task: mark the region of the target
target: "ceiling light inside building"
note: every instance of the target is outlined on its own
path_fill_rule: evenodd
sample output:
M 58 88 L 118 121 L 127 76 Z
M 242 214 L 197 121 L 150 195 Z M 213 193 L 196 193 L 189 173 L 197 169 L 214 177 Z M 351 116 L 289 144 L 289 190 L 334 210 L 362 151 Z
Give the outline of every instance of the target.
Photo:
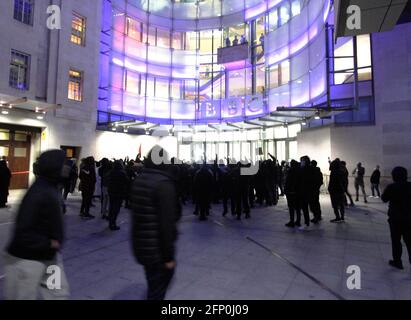
M 1 112 L 3 115 L 7 115 L 10 113 L 6 110 L 2 110 Z
M 45 118 L 42 116 L 37 116 L 38 121 L 39 120 L 43 120 Z

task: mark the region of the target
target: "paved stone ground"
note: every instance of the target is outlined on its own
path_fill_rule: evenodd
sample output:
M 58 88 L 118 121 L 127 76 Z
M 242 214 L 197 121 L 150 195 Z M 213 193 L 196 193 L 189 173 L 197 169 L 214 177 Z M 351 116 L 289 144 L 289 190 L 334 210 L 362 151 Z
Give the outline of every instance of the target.
M 283 226 L 288 220 L 286 202 L 282 198 L 277 208 L 257 208 L 252 211 L 252 219 L 239 222 L 229 216 L 221 217 L 221 205 L 214 205 L 210 219 L 206 222 L 200 223 L 192 214 L 192 206 L 186 206 L 179 228 L 180 235 L 178 243 L 178 265 L 175 278 L 167 298 L 171 300 L 180 299 L 336 299 L 411 299 L 411 273 L 407 255 L 403 259 L 406 266 L 404 271 L 393 270 L 387 263 L 391 255 L 389 232 L 386 220 L 386 206 L 376 199 L 371 199 L 369 206 L 359 202 L 357 207 L 348 210 L 346 223 L 334 225 L 328 222 L 333 216 L 328 196 L 323 196 L 321 200 L 323 209 L 324 221 L 321 225 L 311 227 L 309 231 L 289 230 Z M 106 223 L 100 219 L 82 221 L 79 217 L 80 197 L 74 196 L 68 200 L 68 213 L 65 218 L 67 238 L 63 252 L 66 271 L 71 288 L 72 299 L 118 299 L 123 300 L 144 299 L 146 286 L 142 267 L 136 264 L 131 254 L 129 239 L 129 213 L 123 208 L 119 218 L 121 230 L 114 233 L 108 230 Z M 12 221 L 22 193 L 12 193 L 12 209 L 0 210 L 0 247 L 4 248 L 13 225 Z M 346 285 L 349 275 L 346 271 L 349 265 L 358 265 L 361 269 L 362 290 L 349 290 Z M 0 292 L 2 289 L 3 259 L 0 254 Z M 100 203 L 96 199 L 97 206 L 91 210 L 97 217 Z

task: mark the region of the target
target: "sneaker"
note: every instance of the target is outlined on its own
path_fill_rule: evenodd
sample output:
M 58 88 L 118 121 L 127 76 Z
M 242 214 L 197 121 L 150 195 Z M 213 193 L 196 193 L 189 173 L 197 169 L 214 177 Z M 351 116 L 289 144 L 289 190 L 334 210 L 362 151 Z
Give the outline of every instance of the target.
M 295 227 L 295 224 L 292 222 L 288 222 L 290 223 L 285 224 L 286 227 L 293 228 Z
M 397 262 L 393 260 L 391 260 L 389 261 L 389 265 L 391 265 L 391 266 L 401 270 L 405 269 L 404 268 L 402 262 L 403 261 L 399 261 Z
M 334 223 L 338 223 L 342 221 L 341 218 L 336 219 L 338 218 L 332 220 L 329 222 Z
M 305 231 L 309 230 L 309 226 L 305 225 L 300 227 L 299 226 L 298 230 L 303 231 Z
M 297 222 L 295 224 L 296 227 L 301 227 L 301 223 Z

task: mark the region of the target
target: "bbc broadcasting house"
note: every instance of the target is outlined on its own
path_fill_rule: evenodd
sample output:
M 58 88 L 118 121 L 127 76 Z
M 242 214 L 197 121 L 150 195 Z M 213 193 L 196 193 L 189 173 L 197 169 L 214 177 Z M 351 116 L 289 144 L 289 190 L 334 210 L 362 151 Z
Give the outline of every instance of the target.
M 34 179 L 33 164 L 41 152 L 50 149 L 62 149 L 79 164 L 82 158 L 135 158 L 140 149 L 144 155 L 156 144 L 164 146 L 170 154 L 185 162 L 229 158 L 256 161 L 272 155 L 282 162 L 308 155 L 317 160 L 327 182 L 329 171 L 329 159 L 345 159 L 350 173 L 360 161 L 366 169 L 366 188 L 369 193 L 369 175 L 378 164 L 381 168 L 382 187 L 391 181 L 391 169 L 400 165 L 411 171 L 411 18 L 409 1 L 397 1 L 378 9 L 371 0 L 358 1 L 368 8 L 361 20 L 361 30 L 347 28 L 347 1 L 315 0 L 93 0 L 1 0 L 0 7 L 0 157 L 6 157 L 12 174 L 11 187 L 13 191 L 27 189 Z M 376 243 L 387 238 L 362 243 L 372 251 L 379 250 Z M 231 296 L 221 288 L 215 288 L 215 298 Z M 411 297 L 411 291 L 401 286 L 401 297 Z M 378 202 L 378 210 L 385 212 L 387 208 Z M 384 294 L 385 290 L 375 290 L 375 295 Z M 358 230 L 359 238 L 367 231 Z M 265 295 L 256 289 L 255 296 Z M 185 298 L 180 291 L 174 296 Z

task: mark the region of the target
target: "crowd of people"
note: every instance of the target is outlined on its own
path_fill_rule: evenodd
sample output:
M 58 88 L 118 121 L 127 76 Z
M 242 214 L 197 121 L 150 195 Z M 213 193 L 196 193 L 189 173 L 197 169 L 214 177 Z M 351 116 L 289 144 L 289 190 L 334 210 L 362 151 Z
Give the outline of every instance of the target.
M 192 202 L 195 214 L 201 222 L 206 220 L 212 209 L 221 208 L 221 213 L 225 218 L 229 212 L 238 220 L 251 218 L 252 209 L 258 206 L 272 207 L 277 205 L 280 197 L 286 196 L 290 219 L 286 227 L 305 229 L 312 223 L 317 225 L 323 220 L 320 202 L 320 191 L 324 183 L 323 174 L 315 161 L 306 156 L 297 161 L 279 163 L 274 156 L 258 163 L 258 171 L 248 170 L 256 164 L 236 162 L 232 159 L 218 160 L 217 155 L 212 163 L 181 163 L 175 158 L 170 159 L 166 151 L 157 145 L 145 158 L 138 155 L 136 159 L 110 160 L 106 158 L 96 162 L 93 157 L 82 159 L 78 170 L 74 159 L 65 159 L 64 151 L 54 150 L 43 153 L 33 167 L 37 178 L 26 194 L 19 208 L 14 232 L 7 248 L 6 270 L 6 299 L 33 298 L 38 290 L 42 290 L 45 298 L 54 293 L 39 285 L 45 279 L 47 266 L 61 263 L 59 253 L 64 239 L 62 214 L 66 211 L 64 202 L 68 194 L 75 191 L 77 184 L 82 197 L 80 213 L 81 218 L 87 220 L 95 218 L 91 213 L 97 180 L 100 180 L 101 218 L 108 220 L 110 230 L 119 230 L 116 221 L 122 204 L 131 211 L 132 247 L 136 260 L 144 266 L 148 287 L 148 300 L 163 300 L 175 269 L 175 242 L 177 238 L 177 224 L 182 214 L 182 206 Z M 406 168 L 396 167 L 392 174 L 394 183 L 388 186 L 381 196 L 382 201 L 391 203 L 388 214 L 392 241 L 393 258 L 389 264 L 402 270 L 402 238 L 406 244 L 411 261 L 411 185 L 408 181 Z M 328 190 L 335 216 L 331 223 L 345 222 L 345 207 L 355 205 L 348 189 L 349 172 L 344 161 L 336 159 L 329 162 L 330 177 L 328 183 Z M 364 185 L 365 168 L 359 163 L 353 173 L 355 179 L 356 201 L 359 201 L 360 188 L 367 203 Z M 381 174 L 378 166 L 373 172 L 370 180 L 373 192 L 380 196 L 379 187 Z M 65 290 L 59 292 L 58 298 L 64 298 L 68 291 L 68 285 L 64 277 Z M 20 281 L 21 274 L 26 274 L 30 281 Z

